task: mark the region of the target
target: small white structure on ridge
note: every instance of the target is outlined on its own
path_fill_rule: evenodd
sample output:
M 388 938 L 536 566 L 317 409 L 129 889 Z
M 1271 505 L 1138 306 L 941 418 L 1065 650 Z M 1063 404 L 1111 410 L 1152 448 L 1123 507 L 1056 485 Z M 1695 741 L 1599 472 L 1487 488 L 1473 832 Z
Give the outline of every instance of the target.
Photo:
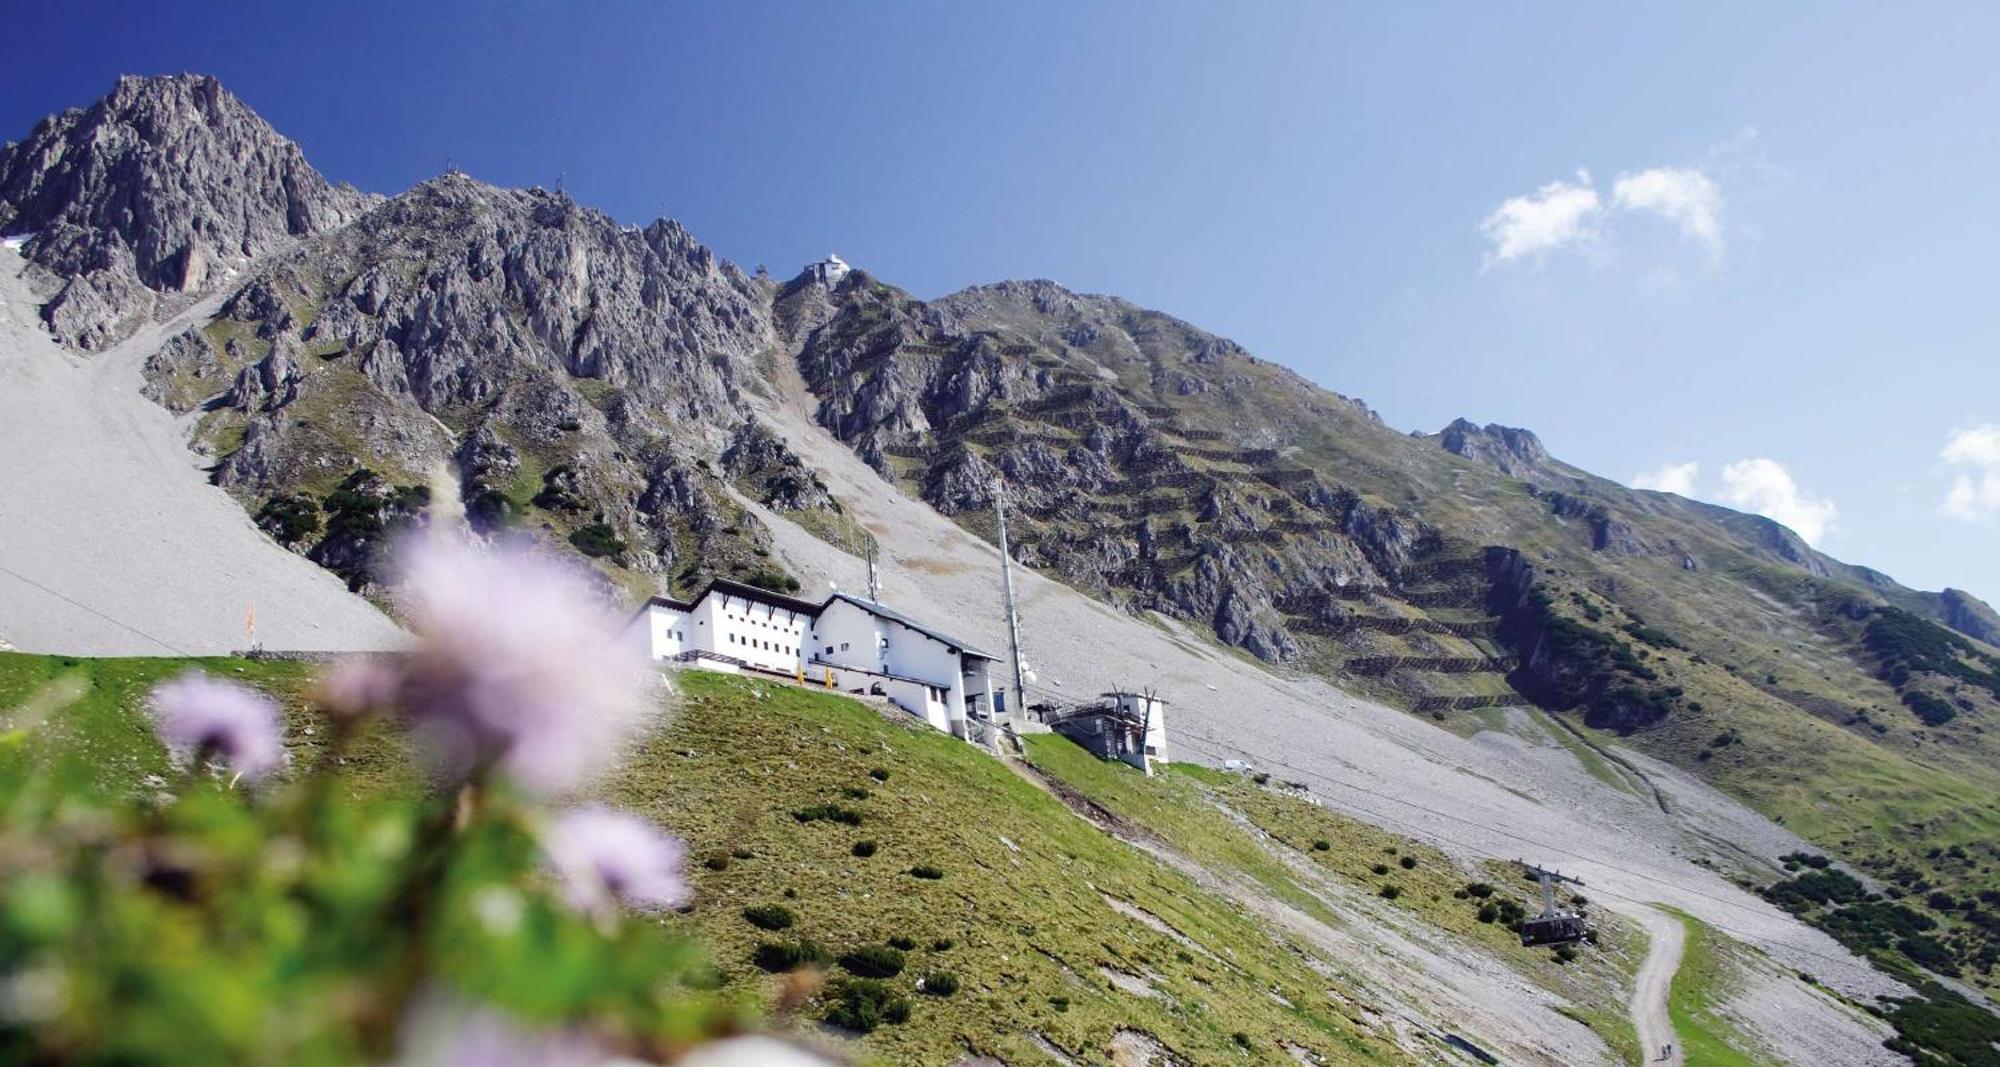
M 836 254 L 830 254 L 824 259 L 807 266 L 806 272 L 818 282 L 830 288 L 850 271 L 851 267 Z

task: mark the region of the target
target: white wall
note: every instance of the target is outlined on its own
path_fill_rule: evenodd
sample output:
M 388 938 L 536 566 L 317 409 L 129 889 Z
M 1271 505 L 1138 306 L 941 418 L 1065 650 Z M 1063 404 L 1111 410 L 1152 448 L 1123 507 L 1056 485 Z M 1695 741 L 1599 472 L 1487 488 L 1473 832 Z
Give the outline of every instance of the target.
M 692 642 L 692 624 L 687 615 L 678 609 L 653 603 L 633 622 L 633 628 L 642 635 L 649 656 L 654 659 L 667 659 L 695 646 Z
M 813 626 L 813 657 L 836 665 L 871 671 L 888 672 L 887 661 L 881 646 L 883 620 L 846 601 L 836 599 L 822 610 Z
M 962 735 L 965 713 L 961 655 L 947 644 L 896 623 L 887 623 L 883 630 L 887 640 L 886 657 L 889 672 L 926 681 L 946 690 L 944 713 L 950 732 Z
M 1148 700 L 1143 694 L 1121 693 L 1115 697 L 1117 704 L 1126 711 L 1136 716 L 1144 717 L 1147 724 L 1144 746 L 1145 753 L 1152 762 L 1169 762 L 1166 728 L 1164 723 L 1166 702 L 1158 699 Z
M 717 593 L 706 596 L 698 607 L 697 629 L 706 650 L 741 660 L 751 666 L 781 673 L 794 674 L 802 662 L 811 622 L 809 616 L 744 598 Z
M 895 703 L 931 722 L 937 728 L 963 737 L 966 714 L 966 691 L 961 654 L 948 645 L 924 633 L 875 614 L 851 602 L 835 599 L 819 615 L 812 630 L 811 656 L 834 665 L 915 679 L 921 685 L 882 679 L 885 691 Z M 942 691 L 942 697 L 929 691 L 932 687 Z

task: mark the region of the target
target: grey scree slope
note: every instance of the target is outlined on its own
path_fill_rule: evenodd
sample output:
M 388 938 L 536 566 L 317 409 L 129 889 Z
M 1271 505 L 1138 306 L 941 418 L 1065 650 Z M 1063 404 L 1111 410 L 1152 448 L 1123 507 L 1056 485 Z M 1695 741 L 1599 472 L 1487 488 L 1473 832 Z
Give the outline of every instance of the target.
M 18 251 L 0 249 L 0 641 L 22 651 L 101 655 L 215 654 L 246 647 L 245 615 L 254 608 L 257 639 L 268 649 L 325 651 L 394 648 L 404 637 L 392 621 L 329 573 L 264 537 L 237 503 L 205 480 L 179 420 L 141 394 L 143 360 L 165 340 L 215 308 L 211 299 L 168 322 L 149 327 L 104 353 L 80 358 L 60 348 L 40 325 Z

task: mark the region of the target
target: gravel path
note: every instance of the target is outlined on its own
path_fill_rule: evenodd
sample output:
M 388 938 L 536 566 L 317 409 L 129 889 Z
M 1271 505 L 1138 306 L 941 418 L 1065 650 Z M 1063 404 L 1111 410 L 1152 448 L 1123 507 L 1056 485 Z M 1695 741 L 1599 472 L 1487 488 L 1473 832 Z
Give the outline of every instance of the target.
M 390 620 L 323 569 L 279 547 L 257 529 L 237 503 L 207 481 L 187 443 L 189 426 L 141 394 L 143 360 L 168 337 L 215 307 L 211 299 L 105 353 L 82 358 L 57 346 L 38 322 L 38 301 L 22 276 L 24 262 L 14 249 L 0 249 L 0 645 L 26 651 L 94 655 L 216 654 L 249 647 L 245 617 L 254 609 L 257 640 L 273 650 L 339 650 L 395 647 L 403 634 Z
M 1672 981 L 1680 965 L 1685 939 L 1685 928 L 1677 918 L 1653 908 L 1632 908 L 1623 912 L 1638 921 L 1648 934 L 1650 947 L 1637 975 L 1630 1005 L 1630 1012 L 1646 1062 L 1681 1067 L 1685 1063 L 1684 1051 L 1676 1037 L 1669 1014 L 1669 998 Z M 1670 1054 L 1663 1059 L 1658 1056 L 1661 1049 L 1671 1049 Z

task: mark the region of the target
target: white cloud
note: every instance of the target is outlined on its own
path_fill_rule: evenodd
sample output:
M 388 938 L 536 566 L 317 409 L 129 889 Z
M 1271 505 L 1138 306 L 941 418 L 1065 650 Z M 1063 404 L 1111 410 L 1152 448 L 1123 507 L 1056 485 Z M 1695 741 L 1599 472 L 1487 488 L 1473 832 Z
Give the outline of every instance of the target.
M 1576 182 L 1552 181 L 1530 194 L 1509 198 L 1484 219 L 1480 227 L 1493 246 L 1486 259 L 1489 265 L 1531 255 L 1537 256 L 1566 245 L 1593 238 L 1602 203 L 1587 171 L 1578 170 Z
M 1490 243 L 1485 262 L 1487 267 L 1527 257 L 1537 258 L 1565 247 L 1594 244 L 1602 235 L 1605 226 L 1615 215 L 1646 211 L 1667 219 L 1686 237 L 1700 243 L 1719 256 L 1723 247 L 1721 186 L 1707 174 L 1696 168 L 1657 167 L 1621 175 L 1613 184 L 1608 202 L 1599 196 L 1588 170 L 1578 170 L 1574 181 L 1553 180 L 1531 193 L 1506 199 L 1481 222 L 1481 231 Z
M 1718 499 L 1732 507 L 1764 515 L 1789 527 L 1809 544 L 1817 546 L 1824 534 L 1834 527 L 1838 512 L 1832 500 L 1814 496 L 1801 488 L 1783 465 L 1768 458 L 1751 458 L 1728 464 L 1721 472 L 1722 483 Z
M 1699 472 L 1699 464 L 1695 462 L 1670 463 L 1650 472 L 1642 472 L 1633 476 L 1630 482 L 1633 488 L 1672 493 L 1691 498 L 1695 495 L 1696 478 Z
M 1720 217 L 1722 200 L 1720 188 L 1711 178 L 1698 169 L 1660 167 L 1619 176 L 1612 189 L 1613 204 L 1618 210 L 1654 212 L 1674 223 L 1684 235 L 1720 252 L 1723 242 Z
M 2000 424 L 1985 424 L 1951 433 L 1939 457 L 1958 469 L 1953 483 L 1940 507 L 1940 512 L 1947 517 L 1968 522 L 1990 521 L 2000 517 Z

